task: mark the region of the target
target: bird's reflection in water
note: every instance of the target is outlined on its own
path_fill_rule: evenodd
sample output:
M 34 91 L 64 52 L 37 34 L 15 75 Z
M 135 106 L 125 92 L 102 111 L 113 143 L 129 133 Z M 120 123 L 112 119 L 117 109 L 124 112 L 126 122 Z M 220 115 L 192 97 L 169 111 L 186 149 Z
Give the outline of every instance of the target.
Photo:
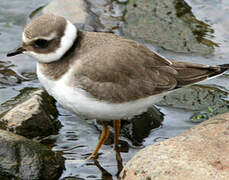
M 113 178 L 112 179 L 112 174 L 111 174 L 105 169 L 101 166 L 97 160 L 98 159 L 94 159 L 94 163 L 98 168 L 101 172 L 102 176 L 100 177 L 104 180 L 112 180 Z M 122 158 L 119 150 L 116 150 L 116 154 L 117 168 L 117 172 L 116 176 L 118 177 L 119 174 L 122 170 L 123 169 Z
M 121 155 L 119 150 L 116 150 L 116 154 L 117 168 L 117 169 L 118 170 L 117 177 L 122 170 L 123 168 L 123 164 L 122 161 L 123 163 Z

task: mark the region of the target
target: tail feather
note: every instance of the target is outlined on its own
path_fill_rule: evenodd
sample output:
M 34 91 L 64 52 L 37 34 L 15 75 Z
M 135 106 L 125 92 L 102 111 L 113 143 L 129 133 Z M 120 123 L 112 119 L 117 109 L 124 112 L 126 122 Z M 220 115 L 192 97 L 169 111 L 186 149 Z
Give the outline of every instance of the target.
M 186 64 L 185 63 L 186 67 L 177 66 L 173 67 L 177 70 L 178 74 L 176 75 L 176 79 L 178 83 L 177 86 L 178 87 L 182 87 L 188 85 L 189 85 L 202 81 L 206 79 L 210 79 L 211 78 L 216 77 L 222 74 L 226 71 L 229 70 L 229 64 L 225 64 L 214 66 L 207 66 L 203 65 L 195 64 L 194 65 L 189 63 L 190 64 Z
M 220 67 L 220 68 L 223 72 L 229 70 L 229 64 L 223 64 L 218 66 Z
M 229 70 L 229 64 L 220 64 L 222 65 L 217 65 L 216 67 L 219 67 L 214 70 L 216 71 L 213 71 L 213 73 L 209 75 L 209 78 L 213 78 L 218 76 L 222 74 L 226 71 Z M 213 67 L 215 67 L 216 66 L 212 66 Z

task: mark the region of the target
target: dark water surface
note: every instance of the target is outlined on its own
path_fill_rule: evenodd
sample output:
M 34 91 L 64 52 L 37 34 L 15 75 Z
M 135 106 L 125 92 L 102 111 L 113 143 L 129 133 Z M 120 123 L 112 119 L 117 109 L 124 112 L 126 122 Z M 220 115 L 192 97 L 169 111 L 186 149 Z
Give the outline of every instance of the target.
M 97 143 L 100 132 L 94 127 L 94 121 L 88 122 L 77 117 L 59 107 L 60 114 L 59 119 L 63 125 L 60 131 L 60 135 L 53 149 L 55 151 L 63 151 L 63 155 L 66 159 L 66 169 L 63 174 L 62 178 L 72 177 L 86 179 L 112 179 L 116 179 L 117 169 L 117 164 L 112 145 L 104 145 L 101 150 L 101 155 L 96 163 L 92 161 L 86 161 L 84 160 L 93 150 Z M 218 64 L 229 63 L 229 16 L 229 0 L 223 0 L 219 1 L 217 0 L 185 0 L 192 8 L 193 14 L 200 20 L 210 25 L 214 31 L 213 35 L 209 35 L 208 38 L 219 44 L 214 53 L 210 55 L 203 56 L 191 54 L 177 53 L 171 52 L 149 44 L 147 46 L 151 49 L 166 57 L 186 61 L 208 64 Z M 13 69 L 21 74 L 28 72 L 35 72 L 35 67 L 34 63 L 30 58 L 26 59 L 22 55 L 20 63 L 13 61 L 9 58 L 2 58 L 8 51 L 17 46 L 21 39 L 23 28 L 30 13 L 34 10 L 51 1 L 49 0 L 1 0 L 0 9 L 0 40 L 1 44 L 0 49 L 0 68 L 5 68 L 14 65 Z M 169 138 L 181 133 L 195 125 L 189 119 L 195 111 L 187 109 L 175 108 L 177 104 L 173 104 L 173 107 L 168 107 L 162 106 L 158 107 L 161 112 L 165 114 L 163 125 L 159 128 L 152 131 L 148 137 L 144 141 L 142 147 L 137 147 L 133 146 L 131 141 L 123 137 L 120 139 L 127 141 L 130 147 L 128 153 L 121 153 L 125 165 L 127 161 L 144 146 L 149 145 L 161 140 Z M 9 78 L 10 83 L 0 83 L 0 104 L 14 97 L 19 94 L 21 89 L 25 87 L 40 87 L 39 82 L 35 79 L 28 81 L 17 81 L 17 77 L 11 76 Z M 228 76 L 226 75 L 207 81 L 201 84 L 213 84 L 217 87 L 221 86 L 225 87 L 225 93 L 229 89 Z M 115 14 L 120 14 L 119 8 Z

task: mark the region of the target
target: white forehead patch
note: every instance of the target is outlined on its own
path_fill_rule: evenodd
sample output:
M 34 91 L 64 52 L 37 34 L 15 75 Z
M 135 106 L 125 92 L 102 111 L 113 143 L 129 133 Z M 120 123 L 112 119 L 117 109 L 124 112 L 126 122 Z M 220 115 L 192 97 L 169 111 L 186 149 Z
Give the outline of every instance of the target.
M 67 22 L 65 30 L 63 35 L 61 38 L 59 49 L 58 47 L 55 52 L 45 53 L 37 53 L 33 51 L 24 51 L 24 54 L 31 56 L 39 61 L 39 62 L 48 63 L 59 60 L 69 49 L 73 44 L 76 38 L 77 34 L 77 30 L 75 26 L 70 22 L 67 20 L 66 20 Z M 52 38 L 54 37 L 51 37 L 57 34 L 52 34 L 48 37 L 41 37 L 44 39 L 48 40 L 47 38 L 53 39 Z M 29 39 L 24 36 L 24 32 L 23 34 L 23 42 L 30 41 Z
M 51 40 L 55 38 L 57 34 L 56 33 L 56 32 L 51 33 L 49 36 L 41 36 L 31 39 L 27 38 L 24 33 L 23 31 L 22 37 L 22 41 L 27 44 L 38 39 L 40 39 Z

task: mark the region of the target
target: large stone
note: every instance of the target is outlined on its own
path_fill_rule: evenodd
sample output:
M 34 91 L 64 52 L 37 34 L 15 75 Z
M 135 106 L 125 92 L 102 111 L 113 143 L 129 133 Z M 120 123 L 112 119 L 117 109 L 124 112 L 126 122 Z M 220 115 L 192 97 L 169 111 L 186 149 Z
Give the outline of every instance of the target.
M 214 180 L 218 179 L 223 180 L 228 180 L 229 178 L 229 113 L 225 113 L 202 123 L 179 136 L 152 145 L 145 148 L 136 154 L 126 165 L 120 175 L 121 180 L 128 180 L 161 179 L 166 180 L 172 179 L 181 180 L 185 179 L 196 180 Z
M 38 90 L 31 94 L 29 99 L 17 105 L 3 115 L 0 120 L 0 127 L 7 130 L 12 131 L 17 134 L 30 138 L 47 136 L 52 134 L 56 134 L 61 126 L 59 121 L 56 118 L 58 113 L 54 103 L 55 103 L 54 99 L 48 95 L 46 91 L 42 90 Z
M 154 44 L 159 46 L 165 49 L 170 50 L 177 52 L 191 52 L 203 54 L 208 54 L 213 52 L 214 50 L 215 43 L 205 38 L 208 33 L 213 33 L 214 31 L 209 25 L 196 19 L 191 10 L 191 7 L 183 0 L 141 0 L 130 0 L 127 6 L 125 17 L 125 21 L 124 25 L 122 29 L 124 35 L 128 37 L 145 43 Z
M 36 180 L 40 179 L 49 180 L 55 180 L 59 178 L 61 174 L 64 167 L 64 161 L 61 155 L 57 154 L 58 153 L 53 152 L 44 146 L 38 143 L 23 137 L 4 130 L 0 130 L 0 179 L 5 180 L 10 180 L 14 179 L 23 180 Z

